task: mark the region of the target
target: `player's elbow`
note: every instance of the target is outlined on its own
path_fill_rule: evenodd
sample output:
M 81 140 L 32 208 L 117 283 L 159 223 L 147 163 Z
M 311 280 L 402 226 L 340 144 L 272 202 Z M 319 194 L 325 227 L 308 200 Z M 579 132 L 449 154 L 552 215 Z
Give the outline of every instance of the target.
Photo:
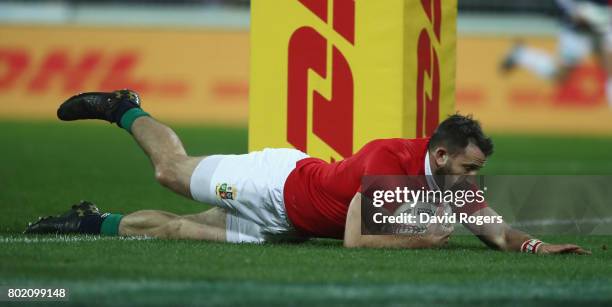
M 359 234 L 360 235 L 350 236 L 345 236 L 343 243 L 344 248 L 369 248 L 376 247 L 381 243 L 373 237 L 380 237 L 378 236 L 363 235 Z
M 366 247 L 358 240 L 349 240 L 345 239 L 343 243 L 343 246 L 346 248 L 355 248 Z
M 343 242 L 343 246 L 346 248 L 356 248 L 365 247 L 364 244 L 364 236 L 360 234 L 354 235 L 356 234 L 349 233 L 345 233 L 345 236 Z

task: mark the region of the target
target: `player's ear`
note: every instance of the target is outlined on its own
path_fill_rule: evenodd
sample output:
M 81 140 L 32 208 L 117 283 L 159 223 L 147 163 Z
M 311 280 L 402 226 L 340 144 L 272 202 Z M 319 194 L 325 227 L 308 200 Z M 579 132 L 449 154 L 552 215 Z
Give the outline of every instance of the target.
M 449 155 L 447 149 L 443 147 L 437 147 L 434 152 L 434 157 L 437 165 L 440 166 L 444 166 L 447 164 Z

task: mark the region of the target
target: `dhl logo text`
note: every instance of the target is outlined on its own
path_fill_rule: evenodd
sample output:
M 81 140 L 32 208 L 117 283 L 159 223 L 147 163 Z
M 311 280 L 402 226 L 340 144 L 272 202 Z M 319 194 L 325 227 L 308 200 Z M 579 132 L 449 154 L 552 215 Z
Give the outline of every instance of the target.
M 154 80 L 143 77 L 137 77 L 135 72 L 139 66 L 142 57 L 141 53 L 130 51 L 112 53 L 94 50 L 79 52 L 73 52 L 67 49 L 57 49 L 46 52 L 40 57 L 36 57 L 32 51 L 27 49 L 0 46 L 0 92 L 6 92 L 14 90 L 23 90 L 32 94 L 43 94 L 57 90 L 65 94 L 69 94 L 89 89 L 106 91 L 121 88 L 130 88 L 145 94 L 176 96 L 184 95 L 188 90 L 188 84 L 181 80 Z
M 298 149 L 307 152 L 308 124 L 307 112 L 309 95 L 312 95 L 312 132 L 324 142 L 342 156 L 347 157 L 352 154 L 353 146 L 353 113 L 354 87 L 353 76 L 349 63 L 342 52 L 334 44 L 329 55 L 328 48 L 329 40 L 311 26 L 304 26 L 295 30 L 289 40 L 288 53 L 287 141 Z M 297 0 L 308 10 L 329 26 L 344 39 L 354 46 L 355 42 L 355 0 L 332 0 L 332 22 L 328 17 L 328 0 Z M 308 74 L 310 70 L 331 82 L 331 96 L 329 100 L 314 89 L 310 94 L 308 83 Z M 331 71 L 327 72 L 327 61 L 331 61 Z

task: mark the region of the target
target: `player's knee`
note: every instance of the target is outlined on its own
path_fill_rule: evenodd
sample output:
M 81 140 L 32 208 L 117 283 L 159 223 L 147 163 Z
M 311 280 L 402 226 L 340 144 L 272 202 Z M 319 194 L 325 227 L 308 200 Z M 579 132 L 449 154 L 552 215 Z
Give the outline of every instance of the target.
M 160 161 L 155 162 L 155 176 L 158 182 L 164 186 L 176 191 L 181 191 L 185 189 L 185 185 L 189 183 L 189 179 L 193 171 L 193 167 L 186 167 L 189 163 L 191 158 L 183 155 L 174 155 Z
M 171 164 L 166 163 L 155 166 L 155 177 L 158 182 L 162 185 L 166 187 L 171 188 L 179 181 L 179 175 L 176 169 Z

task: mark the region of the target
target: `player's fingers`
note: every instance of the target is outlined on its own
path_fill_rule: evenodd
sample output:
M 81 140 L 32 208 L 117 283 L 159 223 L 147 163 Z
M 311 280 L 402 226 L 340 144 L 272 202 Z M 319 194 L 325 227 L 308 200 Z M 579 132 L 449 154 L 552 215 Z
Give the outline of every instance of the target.
M 554 254 L 563 253 L 587 254 L 591 252 L 583 249 L 579 246 L 571 244 L 565 244 L 563 245 L 553 245 L 547 246 L 547 247 L 544 252 L 545 253 L 550 253 Z
M 584 248 L 580 248 L 576 250 L 575 249 L 574 253 L 582 255 L 590 255 L 593 253 L 589 250 L 583 249 Z
M 580 247 L 581 246 L 573 245 L 569 245 L 569 244 L 565 246 L 568 247 L 560 252 L 563 253 L 568 253 L 583 254 L 587 254 L 587 255 L 591 254 L 591 252 Z

